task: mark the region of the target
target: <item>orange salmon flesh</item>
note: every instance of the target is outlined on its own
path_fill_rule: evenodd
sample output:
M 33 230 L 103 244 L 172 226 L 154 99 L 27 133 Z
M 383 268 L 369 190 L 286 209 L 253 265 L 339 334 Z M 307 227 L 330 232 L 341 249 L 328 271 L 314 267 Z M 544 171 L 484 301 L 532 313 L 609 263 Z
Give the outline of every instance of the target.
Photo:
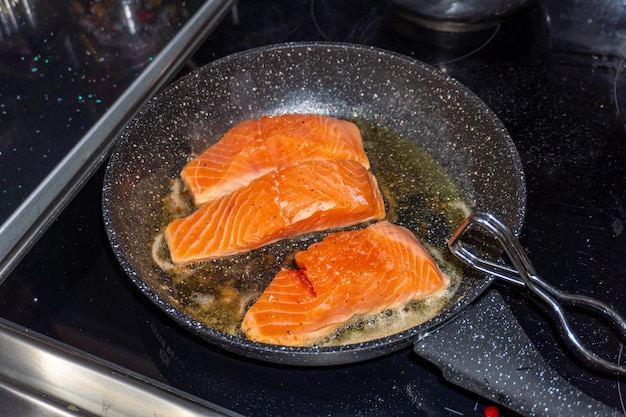
M 251 250 L 285 238 L 328 229 L 335 229 L 384 218 L 386 213 L 383 199 L 374 176 L 360 163 L 348 160 L 329 159 L 325 160 L 312 160 L 270 172 L 229 194 L 206 203 L 190 215 L 173 221 L 166 227 L 165 236 L 173 263 L 183 264 L 221 258 Z
M 410 230 L 383 220 L 364 229 L 334 233 L 295 256 L 298 269 L 283 268 L 247 312 L 240 327 L 248 338 L 257 342 L 289 346 L 308 346 L 324 337 L 356 315 L 373 314 L 405 305 L 412 300 L 421 299 L 441 292 L 447 288 L 450 282 L 449 278 L 443 275 L 432 258 Z
M 181 178 L 194 197 L 195 203 L 199 205 L 227 194 L 247 185 L 253 180 L 269 172 L 306 161 L 320 159 L 343 159 L 356 161 L 369 170 L 370 164 L 363 148 L 361 133 L 358 127 L 352 122 L 322 115 L 309 115 L 287 114 L 244 121 L 231 129 L 216 143 L 186 165 L 180 173 Z

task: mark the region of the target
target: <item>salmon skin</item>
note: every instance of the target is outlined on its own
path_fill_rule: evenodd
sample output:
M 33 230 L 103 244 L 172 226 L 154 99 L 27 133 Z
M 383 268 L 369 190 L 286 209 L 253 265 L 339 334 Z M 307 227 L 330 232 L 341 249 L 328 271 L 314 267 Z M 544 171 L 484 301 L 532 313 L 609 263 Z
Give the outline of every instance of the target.
M 181 178 L 193 196 L 195 203 L 199 205 L 232 192 L 239 188 L 247 185 L 250 181 L 271 171 L 312 159 L 344 159 L 357 161 L 369 170 L 370 164 L 363 148 L 361 133 L 357 126 L 351 122 L 327 116 L 308 114 L 287 114 L 279 116 L 268 116 L 242 122 L 227 132 L 220 141 L 207 149 L 204 153 L 187 163 L 180 173 Z
M 295 258 L 298 269 L 282 268 L 244 316 L 241 329 L 248 338 L 258 342 L 289 346 L 308 346 L 323 338 L 356 315 L 373 314 L 406 305 L 410 301 L 439 293 L 449 287 L 449 278 L 442 274 L 434 261 L 410 230 L 383 220 L 364 229 L 334 233 L 303 251 L 296 253 Z
M 375 177 L 360 163 L 348 160 L 329 159 L 325 160 L 312 160 L 270 172 L 254 180 L 250 184 L 218 199 L 207 202 L 190 215 L 173 221 L 166 227 L 165 236 L 173 262 L 180 264 L 216 259 L 254 249 L 284 238 L 322 230 L 346 227 L 370 220 L 378 220 L 385 217 L 385 206 Z

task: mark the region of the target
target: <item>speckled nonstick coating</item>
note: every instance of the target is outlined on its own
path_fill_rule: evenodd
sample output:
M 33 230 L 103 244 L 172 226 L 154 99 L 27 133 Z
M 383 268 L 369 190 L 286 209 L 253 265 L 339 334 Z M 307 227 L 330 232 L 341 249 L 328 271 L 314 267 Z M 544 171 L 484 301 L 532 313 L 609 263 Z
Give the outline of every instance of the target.
M 232 126 L 245 119 L 284 113 L 321 113 L 349 119 L 354 117 L 384 126 L 417 142 L 439 161 L 457 182 L 467 202 L 476 208 L 493 213 L 517 231 L 521 228 L 525 205 L 525 184 L 520 159 L 512 141 L 498 119 L 483 102 L 461 84 L 424 64 L 404 56 L 374 48 L 349 44 L 297 43 L 270 46 L 235 54 L 211 63 L 178 80 L 147 104 L 128 126 L 114 150 L 108 165 L 103 192 L 103 205 L 105 225 L 113 249 L 123 268 L 140 290 L 179 324 L 212 344 L 244 356 L 277 363 L 299 365 L 330 365 L 360 361 L 388 353 L 408 345 L 422 333 L 450 319 L 472 302 L 489 286 L 492 278 L 467 274 L 455 296 L 436 318 L 403 332 L 369 342 L 338 347 L 296 348 L 261 344 L 219 332 L 187 316 L 160 284 L 158 271 L 151 260 L 150 245 L 159 227 L 161 200 L 167 190 L 169 178 L 175 178 L 190 153 L 205 150 L 211 137 L 215 141 Z

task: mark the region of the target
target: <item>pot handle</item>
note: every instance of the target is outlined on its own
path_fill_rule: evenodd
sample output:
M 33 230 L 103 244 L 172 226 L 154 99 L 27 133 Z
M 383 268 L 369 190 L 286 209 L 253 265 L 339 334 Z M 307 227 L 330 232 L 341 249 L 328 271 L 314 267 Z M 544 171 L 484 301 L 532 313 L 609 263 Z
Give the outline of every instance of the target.
M 449 323 L 423 336 L 414 343 L 414 351 L 440 368 L 445 379 L 521 414 L 535 417 L 580 416 L 624 416 L 612 408 L 596 400 L 574 387 L 557 373 L 541 356 L 521 327 L 499 293 L 492 289 L 475 304 L 471 306 Z

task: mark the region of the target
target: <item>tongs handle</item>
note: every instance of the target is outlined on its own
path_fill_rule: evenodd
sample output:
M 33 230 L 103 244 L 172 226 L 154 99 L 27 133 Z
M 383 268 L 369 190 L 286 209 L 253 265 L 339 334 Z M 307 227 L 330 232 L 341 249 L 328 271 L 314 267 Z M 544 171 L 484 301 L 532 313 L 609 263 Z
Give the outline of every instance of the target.
M 626 339 L 626 320 L 605 303 L 590 297 L 566 293 L 550 285 L 537 275 L 535 269 L 522 246 L 509 228 L 492 214 L 481 212 L 474 212 L 459 226 L 448 241 L 448 247 L 453 254 L 472 268 L 487 273 L 511 283 L 524 286 L 530 290 L 554 311 L 570 345 L 585 361 L 606 371 L 626 374 L 626 368 L 618 363 L 614 363 L 601 357 L 583 345 L 566 316 L 563 306 L 571 306 L 589 310 L 597 313 L 605 320 L 615 326 L 615 330 L 622 342 Z M 480 229 L 487 232 L 496 239 L 510 260 L 512 267 L 479 256 L 466 246 L 461 238 L 471 229 Z

